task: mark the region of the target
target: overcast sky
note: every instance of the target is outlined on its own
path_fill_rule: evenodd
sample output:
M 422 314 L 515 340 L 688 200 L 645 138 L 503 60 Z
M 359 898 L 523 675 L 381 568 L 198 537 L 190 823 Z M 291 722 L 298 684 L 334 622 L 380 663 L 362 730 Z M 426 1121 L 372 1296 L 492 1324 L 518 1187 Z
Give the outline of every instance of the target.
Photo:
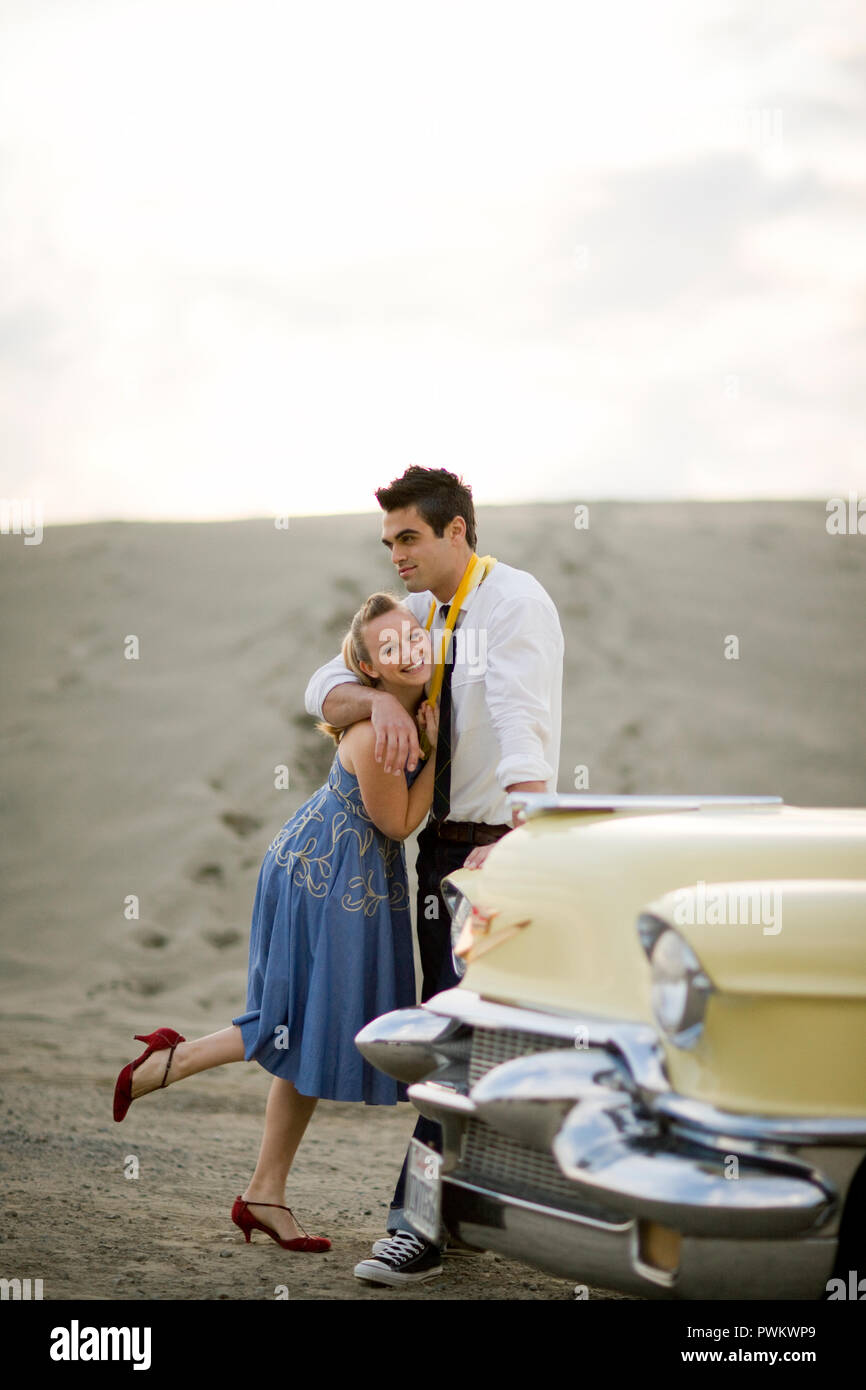
M 866 397 L 866 6 L 813 0 L 606 0 L 602 3 L 347 0 L 0 0 L 0 497 L 40 500 L 46 522 L 114 518 L 208 518 L 375 509 L 372 491 L 413 462 L 462 472 L 480 502 L 609 497 L 829 496 L 866 486 L 864 408 Z

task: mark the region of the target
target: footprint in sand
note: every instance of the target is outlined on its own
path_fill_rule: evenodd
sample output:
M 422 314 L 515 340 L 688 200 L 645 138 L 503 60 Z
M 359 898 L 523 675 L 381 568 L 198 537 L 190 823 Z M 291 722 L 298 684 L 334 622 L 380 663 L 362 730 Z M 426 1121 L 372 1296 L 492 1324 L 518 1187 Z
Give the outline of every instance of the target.
M 126 982 L 129 992 L 144 997 L 153 997 L 163 992 L 166 987 L 165 982 L 161 979 L 143 977 Z
M 123 992 L 142 997 L 153 997 L 163 992 L 167 986 L 163 980 L 150 977 L 139 977 L 138 979 L 130 978 L 118 979 L 97 983 L 91 986 L 85 991 L 86 997 L 91 998 L 107 992 Z
M 221 821 L 239 837 L 245 837 L 260 829 L 263 823 L 260 819 L 252 815 L 242 812 L 228 811 L 221 815 Z
M 191 877 L 194 882 L 204 884 L 214 884 L 223 885 L 225 878 L 224 870 L 220 864 L 212 862 L 208 862 L 201 865 L 192 873 Z
M 202 935 L 207 942 L 219 950 L 225 949 L 235 944 L 241 940 L 241 933 L 234 929 L 226 928 L 224 929 L 211 929 L 203 931 Z
M 163 933 L 150 929 L 145 929 L 137 934 L 136 939 L 140 945 L 147 948 L 154 949 L 159 949 L 165 946 L 169 941 L 169 937 Z

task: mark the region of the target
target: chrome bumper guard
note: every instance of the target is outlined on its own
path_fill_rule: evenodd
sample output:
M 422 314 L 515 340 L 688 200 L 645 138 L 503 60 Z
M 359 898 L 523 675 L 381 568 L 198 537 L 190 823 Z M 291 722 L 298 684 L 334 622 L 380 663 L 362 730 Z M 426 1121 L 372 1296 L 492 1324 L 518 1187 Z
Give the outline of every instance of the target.
M 669 1089 L 658 1039 L 649 1026 L 557 1014 L 497 1004 L 459 987 L 439 994 L 420 1007 L 382 1016 L 359 1033 L 356 1042 L 363 1055 L 383 1072 L 410 1083 L 408 1095 L 422 1114 L 443 1124 L 443 1183 L 476 1193 L 487 1190 L 487 1199 L 521 1203 L 519 1197 L 500 1191 L 461 1160 L 466 1124 L 479 1121 L 505 1140 L 554 1157 L 557 1171 L 568 1180 L 575 1199 L 561 1218 L 580 1222 L 582 1200 L 586 1211 L 622 1233 L 639 1221 L 657 1222 L 687 1237 L 717 1241 L 809 1239 L 823 1245 L 838 1211 L 838 1192 L 832 1179 L 814 1165 L 814 1146 L 866 1143 L 866 1123 L 732 1115 L 678 1096 Z M 470 1060 L 477 1030 L 533 1037 L 535 1050 L 490 1067 L 474 1079 Z M 556 1197 L 545 1207 L 524 1200 L 521 1206 L 556 1216 Z

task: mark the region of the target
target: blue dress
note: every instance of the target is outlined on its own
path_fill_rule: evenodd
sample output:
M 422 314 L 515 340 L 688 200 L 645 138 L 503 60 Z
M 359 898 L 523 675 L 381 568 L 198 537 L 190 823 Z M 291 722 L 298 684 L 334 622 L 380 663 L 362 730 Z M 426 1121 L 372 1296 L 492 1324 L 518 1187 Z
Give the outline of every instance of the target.
M 288 820 L 270 844 L 260 869 L 252 914 L 246 1012 L 231 1021 L 242 1029 L 246 1060 L 256 1060 L 270 1073 L 293 1082 L 300 1094 L 338 1100 L 390 1105 L 406 1098 L 406 1087 L 368 1064 L 355 1045 L 354 1036 L 370 1020 L 392 1010 L 417 1004 L 408 887 L 403 842 L 389 838 L 375 826 L 363 806 L 357 777 L 345 769 L 336 750 L 327 781 Z M 423 767 L 422 761 L 413 773 L 404 773 L 409 786 Z

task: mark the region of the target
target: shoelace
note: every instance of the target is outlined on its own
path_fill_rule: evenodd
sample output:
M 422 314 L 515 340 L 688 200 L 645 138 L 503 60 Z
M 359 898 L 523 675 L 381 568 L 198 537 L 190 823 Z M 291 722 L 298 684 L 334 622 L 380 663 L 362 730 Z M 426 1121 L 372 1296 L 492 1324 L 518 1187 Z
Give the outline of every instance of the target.
M 406 1261 L 423 1252 L 425 1245 L 423 1241 L 407 1232 L 397 1232 L 392 1237 L 387 1250 L 381 1252 L 376 1258 L 381 1260 L 392 1261 Z

